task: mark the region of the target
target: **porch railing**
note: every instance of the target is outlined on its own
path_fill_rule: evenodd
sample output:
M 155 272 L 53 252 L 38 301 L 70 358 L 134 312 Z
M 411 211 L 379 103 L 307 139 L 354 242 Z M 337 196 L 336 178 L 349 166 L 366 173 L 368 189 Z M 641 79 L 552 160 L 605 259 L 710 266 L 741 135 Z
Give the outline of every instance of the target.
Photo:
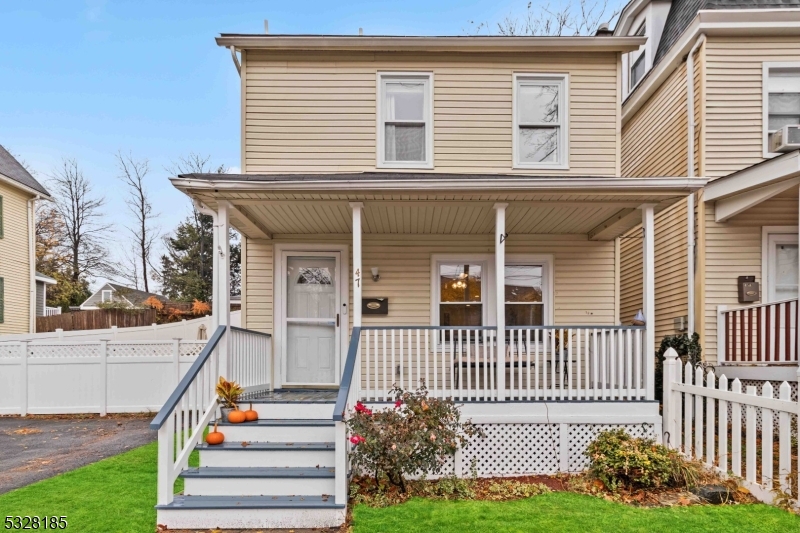
M 44 316 L 52 316 L 61 315 L 63 310 L 59 307 L 49 307 L 45 306 L 44 309 Z
M 434 397 L 450 397 L 459 401 L 492 401 L 501 397 L 506 400 L 649 400 L 652 375 L 643 347 L 645 327 L 636 326 L 515 326 L 506 328 L 504 340 L 498 342 L 496 327 L 450 327 L 426 326 L 364 327 L 359 329 L 360 338 L 356 353 L 360 355 L 361 363 L 355 370 L 354 382 L 359 388 L 357 397 L 366 401 L 391 401 L 390 390 L 396 385 L 405 389 L 415 389 L 423 379 L 430 393 Z
M 189 456 L 201 439 L 206 428 L 217 413 L 217 397 L 215 393 L 215 386 L 220 375 L 240 382 L 248 393 L 270 388 L 269 371 L 271 360 L 271 340 L 269 335 L 239 328 L 219 326 L 150 425 L 151 429 L 158 430 L 158 505 L 165 505 L 172 502 L 174 483 L 181 471 L 188 466 Z
M 729 309 L 721 305 L 718 310 L 718 358 L 722 364 L 796 364 L 798 360 L 797 331 L 798 317 L 798 303 L 797 299 L 776 302 Z

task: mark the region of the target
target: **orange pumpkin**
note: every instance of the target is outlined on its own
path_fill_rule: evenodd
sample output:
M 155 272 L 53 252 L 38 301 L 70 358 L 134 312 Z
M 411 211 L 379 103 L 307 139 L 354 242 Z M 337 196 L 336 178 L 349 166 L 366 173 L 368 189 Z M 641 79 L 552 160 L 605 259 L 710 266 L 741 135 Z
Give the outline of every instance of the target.
M 249 422 L 258 420 L 259 416 L 258 417 L 258 412 L 252 409 L 252 403 L 250 403 L 250 409 L 244 412 L 245 418 L 246 421 Z
M 235 424 L 241 423 L 245 422 L 246 418 L 244 412 L 237 409 L 238 410 L 231 411 L 228 415 L 228 422 Z
M 224 435 L 217 430 L 217 423 L 215 422 L 214 430 L 208 433 L 205 440 L 210 445 L 218 445 L 224 442 Z

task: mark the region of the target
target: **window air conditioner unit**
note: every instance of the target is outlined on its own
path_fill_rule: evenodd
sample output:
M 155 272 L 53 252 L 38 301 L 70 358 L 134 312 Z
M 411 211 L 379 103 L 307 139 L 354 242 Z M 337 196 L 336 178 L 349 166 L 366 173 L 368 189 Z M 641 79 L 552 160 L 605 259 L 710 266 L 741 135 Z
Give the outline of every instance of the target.
M 770 152 L 787 152 L 800 149 L 800 125 L 786 125 L 772 134 L 770 138 Z

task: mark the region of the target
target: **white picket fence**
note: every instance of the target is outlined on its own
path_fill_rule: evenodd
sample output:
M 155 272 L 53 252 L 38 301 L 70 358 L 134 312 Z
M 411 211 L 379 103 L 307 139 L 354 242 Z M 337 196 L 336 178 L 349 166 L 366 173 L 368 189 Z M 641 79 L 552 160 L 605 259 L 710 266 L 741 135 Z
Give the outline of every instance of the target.
M 6 342 L 0 343 L 0 414 L 47 414 L 137 412 L 156 411 L 162 406 L 208 341 L 176 341 L 92 341 Z
M 770 502 L 774 499 L 776 489 L 788 494 L 800 492 L 797 458 L 800 454 L 800 444 L 794 449 L 792 439 L 797 439 L 797 421 L 800 414 L 800 402 L 791 400 L 791 386 L 785 381 L 775 389 L 769 381 L 763 385 L 761 396 L 757 395 L 755 386 L 747 386 L 744 392 L 739 378 L 730 382 L 724 374 L 718 377 L 713 372 L 694 367 L 689 363 L 682 365 L 675 351 L 671 349 L 665 354 L 664 373 L 663 419 L 664 442 L 689 457 L 699 460 L 723 474 L 741 478 L 744 485 L 760 500 Z

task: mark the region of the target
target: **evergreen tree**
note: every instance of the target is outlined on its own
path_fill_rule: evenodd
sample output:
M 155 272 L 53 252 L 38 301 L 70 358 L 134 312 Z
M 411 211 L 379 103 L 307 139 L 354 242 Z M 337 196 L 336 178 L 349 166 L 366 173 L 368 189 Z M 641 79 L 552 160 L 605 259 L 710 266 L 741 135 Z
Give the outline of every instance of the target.
M 161 281 L 163 294 L 172 300 L 181 301 L 189 301 L 198 300 L 206 302 L 211 299 L 213 283 L 213 219 L 209 216 L 195 212 L 178 226 L 173 234 L 165 238 L 166 253 L 161 257 Z M 240 286 L 241 272 L 240 268 L 241 246 L 235 233 L 231 231 L 230 261 L 231 275 L 231 289 L 233 294 L 237 294 Z

